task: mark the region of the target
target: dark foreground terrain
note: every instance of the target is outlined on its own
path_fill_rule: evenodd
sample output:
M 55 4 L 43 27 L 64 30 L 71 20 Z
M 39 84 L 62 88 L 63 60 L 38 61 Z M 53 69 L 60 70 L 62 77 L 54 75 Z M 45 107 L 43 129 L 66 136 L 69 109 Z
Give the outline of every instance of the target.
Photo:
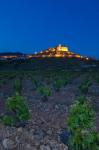
M 85 82 L 89 81 L 92 83 L 88 87 L 84 94 L 85 94 L 87 98 L 90 102 L 95 113 L 95 123 L 98 132 L 99 130 L 99 61 L 82 61 L 74 59 L 34 59 L 25 61 L 21 60 L 12 62 L 11 60 L 4 62 L 0 62 L 0 114 L 5 113 L 5 103 L 8 97 L 13 96 L 15 92 L 17 84 L 15 83 L 20 82 L 20 91 L 21 95 L 25 98 L 32 116 L 28 123 L 25 127 L 7 127 L 0 123 L 0 150 L 4 150 L 5 148 L 17 150 L 68 150 L 68 147 L 61 142 L 59 136 L 61 132 L 65 130 L 66 126 L 66 119 L 68 114 L 69 106 L 74 102 L 77 97 L 82 95 L 82 91 L 79 87 Z M 39 87 L 42 86 L 50 90 L 50 95 L 45 99 L 43 98 L 45 95 L 39 92 Z

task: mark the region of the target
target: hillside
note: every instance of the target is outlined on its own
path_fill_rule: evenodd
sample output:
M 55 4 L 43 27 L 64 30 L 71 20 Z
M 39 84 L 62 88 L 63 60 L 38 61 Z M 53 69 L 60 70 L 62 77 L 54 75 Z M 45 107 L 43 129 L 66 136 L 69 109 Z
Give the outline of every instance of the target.
M 7 127 L 0 123 L 0 149 L 5 150 L 4 146 L 5 147 L 9 147 L 13 149 L 20 150 L 68 150 L 67 143 L 64 144 L 64 140 L 62 139 L 60 135 L 65 133 L 67 129 L 66 121 L 69 111 L 70 106 L 74 103 L 78 96 L 81 96 L 83 91 L 90 104 L 95 112 L 95 118 L 94 122 L 96 126 L 97 131 L 99 131 L 99 100 L 98 102 L 99 96 L 99 62 L 92 60 L 83 60 L 75 58 L 32 58 L 34 59 L 18 60 L 8 60 L 0 62 L 0 112 L 1 116 L 4 115 L 12 115 L 6 112 L 5 105 L 8 98 L 13 96 L 17 90 L 25 99 L 27 105 L 31 114 L 31 119 L 26 123 L 23 122 L 13 127 Z M 41 87 L 48 91 L 50 90 L 50 93 L 47 99 L 42 95 L 45 94 L 39 91 Z M 84 91 L 82 89 L 83 85 L 86 85 Z

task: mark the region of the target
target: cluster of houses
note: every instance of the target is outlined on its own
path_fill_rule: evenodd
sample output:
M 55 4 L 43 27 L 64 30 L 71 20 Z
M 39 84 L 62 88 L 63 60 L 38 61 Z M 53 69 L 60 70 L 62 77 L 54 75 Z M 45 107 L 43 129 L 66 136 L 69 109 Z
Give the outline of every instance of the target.
M 26 59 L 26 55 L 22 53 L 17 52 L 13 53 L 15 52 L 9 52 L 7 53 L 0 53 L 0 60 L 15 60 L 22 59 Z
M 37 53 L 36 54 L 36 51 L 34 55 L 28 55 L 28 58 L 39 57 L 37 58 L 41 57 L 45 58 L 43 57 L 49 57 L 52 58 L 50 57 L 63 58 L 73 58 L 82 59 L 89 60 L 90 58 L 89 57 L 85 57 L 84 55 L 84 57 L 79 54 L 76 54 L 70 51 L 69 51 L 68 47 L 62 46 L 64 45 L 59 44 L 59 45 L 53 48 L 49 48 L 46 50 L 41 51 Z
M 75 54 L 75 53 L 69 51 L 68 48 L 69 47 L 62 46 L 60 43 L 59 45 L 53 48 L 49 48 L 46 50 L 41 51 L 37 53 L 36 52 L 33 54 L 25 54 L 17 52 L 18 53 L 1 53 L 0 56 L 0 60 L 5 60 L 9 59 L 14 60 L 23 59 L 21 60 L 30 59 L 37 57 L 39 58 L 40 57 L 44 57 L 42 58 L 47 57 L 56 57 L 63 58 L 61 57 L 66 58 L 64 57 L 69 58 L 75 58 L 88 60 L 91 58 L 87 57 L 84 57 L 79 54 Z

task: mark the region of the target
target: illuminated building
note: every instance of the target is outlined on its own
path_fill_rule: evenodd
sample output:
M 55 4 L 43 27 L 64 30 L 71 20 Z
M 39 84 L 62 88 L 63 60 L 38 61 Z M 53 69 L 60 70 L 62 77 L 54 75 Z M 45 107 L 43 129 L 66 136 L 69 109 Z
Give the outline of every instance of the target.
M 82 57 L 78 54 L 76 54 L 75 56 L 76 58 L 80 58 Z
M 34 54 L 34 57 L 61 57 L 59 58 L 63 57 L 66 58 L 64 57 L 69 58 L 80 58 L 82 57 L 78 54 L 74 54 L 74 53 L 69 51 L 68 47 L 62 46 L 64 45 L 59 44 L 59 45 L 53 48 L 48 48 L 47 50 L 41 51 L 36 54 Z
M 63 46 L 60 44 L 56 47 L 56 51 L 63 52 L 68 52 L 68 50 L 69 52 L 68 47 Z
M 70 51 L 69 51 L 68 47 L 64 46 L 60 44 L 58 46 L 46 49 L 47 50 L 43 50 L 39 52 L 34 52 L 34 54 L 31 54 L 25 55 L 21 53 L 5 53 L 0 56 L 0 59 L 18 59 L 22 58 L 27 59 L 31 59 L 35 57 L 42 58 L 40 57 L 44 58 L 47 57 L 51 58 L 51 57 L 55 58 L 53 57 L 60 58 L 75 58 L 87 61 L 91 60 L 90 59 L 89 57 L 85 57 L 80 55 L 81 54 L 76 54 Z

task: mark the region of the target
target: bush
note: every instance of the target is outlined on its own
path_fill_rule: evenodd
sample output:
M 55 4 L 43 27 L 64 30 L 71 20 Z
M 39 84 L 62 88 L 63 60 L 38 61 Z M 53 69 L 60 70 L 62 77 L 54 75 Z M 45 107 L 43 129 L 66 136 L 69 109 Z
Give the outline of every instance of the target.
M 99 84 L 99 75 L 95 75 L 95 77 L 94 77 L 96 82 Z
M 75 129 L 82 128 L 80 129 L 87 128 L 91 128 L 92 126 L 93 120 L 94 122 L 93 118 L 93 114 L 94 114 L 88 102 L 83 102 L 77 101 L 72 105 L 71 105 L 68 118 L 68 126 L 70 130 L 75 131 Z
M 5 80 L 0 80 L 0 87 L 1 87 L 7 82 Z
M 79 87 L 80 90 L 82 94 L 87 94 L 88 93 L 88 89 L 91 85 L 92 84 L 90 80 L 85 80 L 87 81 L 82 82 L 80 86 Z
M 10 124 L 11 126 L 12 124 L 11 119 L 12 117 L 15 123 L 16 124 L 20 122 L 22 122 L 26 121 L 30 118 L 30 114 L 27 106 L 25 102 L 23 97 L 18 94 L 14 95 L 16 96 L 10 97 L 8 98 L 6 103 L 6 107 L 7 111 L 9 111 L 11 115 L 9 116 L 4 116 L 4 119 L 2 120 L 5 120 L 9 122 Z
M 22 85 L 21 84 L 21 80 L 20 79 L 16 79 L 14 85 L 14 89 L 15 93 L 21 93 Z
M 69 142 L 69 146 L 71 150 L 98 150 L 99 148 L 98 141 L 99 143 L 99 134 L 97 133 L 96 132 L 94 126 L 94 113 L 90 105 L 87 100 L 83 100 L 80 98 L 78 98 L 73 105 L 71 105 L 69 113 L 67 120 L 67 124 L 69 132 L 71 133 L 70 135 Z M 80 99 L 81 101 L 77 100 Z
M 55 79 L 53 82 L 53 84 L 55 91 L 60 91 L 60 90 L 63 85 L 63 81 L 60 79 Z
M 47 101 L 49 96 L 51 95 L 51 92 L 49 88 L 44 86 L 39 86 L 37 90 L 38 90 L 38 92 L 42 95 L 42 99 L 43 101 Z
M 16 72 L 11 72 L 13 73 L 9 74 L 9 77 L 7 78 L 12 79 L 16 78 L 17 75 Z
M 68 81 L 71 80 L 65 77 L 63 79 L 63 84 L 64 88 L 66 85 L 67 87 Z
M 81 95 L 81 96 L 76 97 L 76 101 L 79 101 L 81 105 L 82 104 L 85 102 L 85 103 L 89 101 L 88 100 L 85 95 Z
M 2 120 L 4 125 L 9 126 L 13 126 L 14 124 L 14 120 L 12 116 L 5 115 Z
M 37 89 L 40 85 L 41 84 L 40 81 L 34 78 L 32 78 L 32 82 L 34 86 L 35 89 Z

